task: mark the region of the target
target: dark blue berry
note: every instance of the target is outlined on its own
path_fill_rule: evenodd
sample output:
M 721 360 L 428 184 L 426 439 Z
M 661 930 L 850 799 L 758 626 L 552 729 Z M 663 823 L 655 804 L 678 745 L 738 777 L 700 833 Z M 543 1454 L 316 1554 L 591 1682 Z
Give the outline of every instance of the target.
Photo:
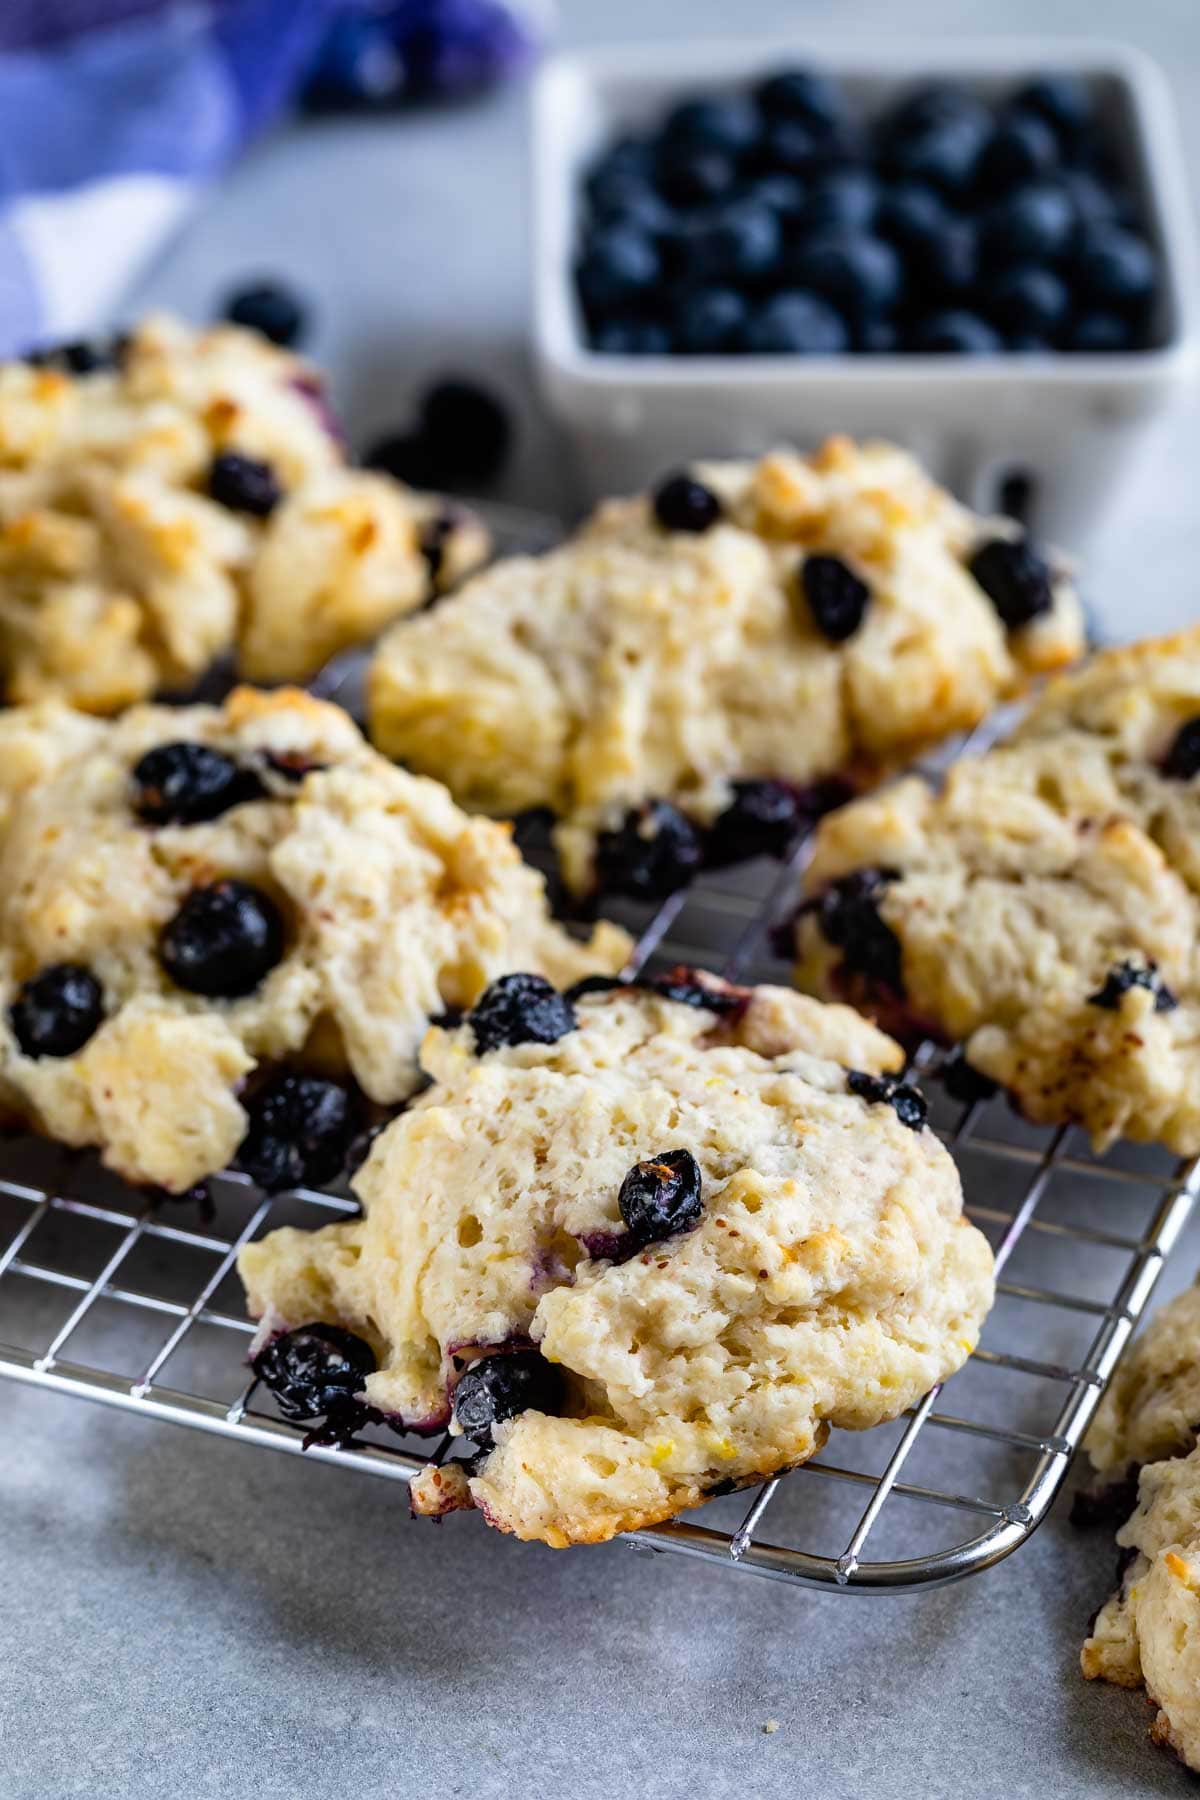
M 357 1112 L 346 1088 L 335 1082 L 304 1075 L 282 1074 L 245 1101 L 249 1124 L 237 1154 L 237 1164 L 267 1194 L 304 1186 L 320 1188 L 336 1179 L 343 1170 L 357 1124 Z
M 1154 1010 L 1159 1013 L 1173 1010 L 1179 1005 L 1176 997 L 1161 980 L 1156 965 L 1152 960 L 1142 964 L 1126 959 L 1117 964 L 1109 971 L 1101 988 L 1088 997 L 1088 1004 L 1107 1010 L 1118 1011 L 1123 995 L 1136 986 L 1146 989 L 1155 995 Z
M 1069 143 L 1088 130 L 1092 122 L 1094 110 L 1090 93 L 1086 85 L 1079 77 L 1064 73 L 1041 76 L 1022 87 L 1012 96 L 1012 106 L 1019 112 L 1035 116 L 1052 127 L 1064 143 Z
M 705 861 L 708 867 L 725 867 L 759 855 L 781 856 L 796 836 L 803 816 L 799 795 L 794 787 L 777 779 L 761 778 L 738 781 L 732 784 L 733 796 L 729 804 L 713 823 L 705 841 Z
M 654 801 L 630 812 L 619 828 L 599 834 L 595 856 L 595 870 L 598 887 L 606 893 L 625 894 L 641 899 L 660 900 L 687 884 L 699 870 L 703 857 L 702 838 L 694 825 L 675 807 L 664 801 Z
M 307 311 L 294 291 L 278 282 L 263 281 L 239 289 L 227 298 L 223 311 L 230 322 L 255 331 L 277 345 L 289 347 L 300 342 L 307 328 Z
M 812 185 L 804 215 L 805 227 L 813 231 L 865 232 L 870 229 L 879 203 L 880 191 L 876 178 L 866 169 L 849 167 L 824 173 Z
M 799 288 L 819 294 L 837 306 L 842 315 L 858 320 L 873 317 L 892 309 L 900 295 L 903 267 L 894 248 L 884 240 L 863 233 L 831 232 L 814 235 L 800 247 L 792 263 L 792 273 Z
M 535 1349 L 494 1354 L 472 1363 L 458 1381 L 453 1394 L 454 1418 L 464 1433 L 479 1445 L 491 1444 L 493 1427 L 530 1409 L 554 1416 L 563 1404 L 563 1378 L 560 1369 L 545 1360 Z
M 282 500 L 282 491 L 270 463 L 229 451 L 214 457 L 208 472 L 207 489 L 210 498 L 229 509 L 259 517 L 267 517 Z
M 1070 245 L 1075 225 L 1075 209 L 1067 192 L 1059 185 L 1042 182 L 1031 184 L 1016 191 L 992 209 L 984 218 L 981 229 L 981 244 L 985 261 L 994 268 L 1006 268 L 1014 264 L 1058 261 L 1065 255 Z
M 1161 765 L 1162 772 L 1167 778 L 1189 780 L 1200 772 L 1200 714 L 1185 721 L 1176 734 Z
M 48 966 L 21 985 L 9 1011 L 10 1024 L 22 1053 L 30 1058 L 70 1056 L 83 1048 L 104 1019 L 103 991 L 98 980 L 87 968 L 70 962 Z
M 707 355 L 724 353 L 737 348 L 744 334 L 748 316 L 747 301 L 734 289 L 713 287 L 700 289 L 684 296 L 679 305 L 675 318 L 674 338 L 679 349 L 688 354 Z
M 760 81 L 754 90 L 754 99 L 765 118 L 798 121 L 820 134 L 828 135 L 842 130 L 845 120 L 845 105 L 838 87 L 828 77 L 809 69 L 794 68 L 775 71 Z
M 800 587 L 813 621 L 823 637 L 832 642 L 844 642 L 857 631 L 865 615 L 871 597 L 869 587 L 840 559 L 830 555 L 815 554 L 806 557 L 799 570 Z
M 1085 227 L 1098 224 L 1112 224 L 1120 221 L 1124 208 L 1121 199 L 1111 186 L 1102 181 L 1091 171 L 1084 169 L 1068 169 L 1063 171 L 1059 179 L 1073 206 L 1079 223 Z
M 691 1229 L 698 1223 L 703 1211 L 701 1171 L 693 1155 L 687 1149 L 676 1149 L 635 1164 L 624 1177 L 618 1196 L 619 1210 L 630 1235 L 641 1245 L 657 1242 Z
M 607 197 L 631 179 L 646 185 L 652 184 L 655 170 L 655 157 L 652 145 L 639 139 L 623 139 L 613 144 L 592 164 L 585 177 L 584 192 L 591 206 L 602 209 Z
M 966 120 L 982 130 L 990 123 L 990 112 L 976 96 L 950 83 L 930 83 L 907 94 L 884 115 L 879 124 L 877 136 L 884 147 L 921 134 L 932 126 Z
M 1081 236 L 1075 260 L 1075 270 L 1079 294 L 1088 307 L 1122 313 L 1141 309 L 1153 298 L 1158 282 L 1158 262 L 1154 252 L 1144 238 L 1119 226 L 1097 225 L 1086 229 Z
M 847 1086 L 851 1092 L 873 1104 L 887 1104 L 892 1107 L 901 1123 L 915 1131 L 920 1131 L 925 1123 L 928 1111 L 927 1103 L 919 1090 L 893 1076 L 880 1076 L 860 1071 L 850 1070 L 847 1076 Z
M 1118 353 L 1137 348 L 1137 335 L 1129 320 L 1117 314 L 1096 311 L 1083 313 L 1076 320 L 1069 333 L 1065 346 L 1069 350 L 1084 353 Z
M 576 1028 L 576 1018 L 571 1003 L 542 976 L 529 973 L 510 973 L 492 982 L 468 1013 L 467 1020 L 474 1034 L 478 1054 L 483 1055 L 498 1048 L 530 1043 L 552 1045 Z
M 653 188 L 639 177 L 631 175 L 613 175 L 605 186 L 602 200 L 596 203 L 594 210 L 598 229 L 632 229 L 642 232 L 653 241 L 670 233 L 675 226 L 676 216 Z
M 290 1421 L 302 1422 L 322 1417 L 355 1400 L 376 1368 L 375 1353 L 363 1339 L 339 1326 L 315 1323 L 285 1332 L 269 1341 L 251 1362 L 255 1374 L 272 1393 L 281 1414 Z
M 944 230 L 951 216 L 945 204 L 935 190 L 918 182 L 902 181 L 885 188 L 882 192 L 876 214 L 875 227 L 879 234 L 905 248 L 924 248 Z
M 764 169 L 801 176 L 814 174 L 829 166 L 832 157 L 831 140 L 824 133 L 798 120 L 782 119 L 768 123 L 760 146 L 759 161 Z
M 1015 112 L 998 123 L 982 152 L 977 172 L 978 185 L 983 191 L 999 194 L 1032 181 L 1050 171 L 1058 159 L 1058 141 L 1051 127 L 1035 115 Z
M 283 921 L 276 904 L 266 893 L 242 881 L 229 879 L 192 890 L 160 936 L 159 955 L 167 975 L 182 989 L 211 997 L 235 998 L 251 993 L 282 958 L 284 947 Z
M 897 993 L 902 992 L 901 968 L 902 956 L 899 940 L 880 915 L 879 904 L 888 883 L 899 878 L 895 870 L 865 867 L 832 882 L 815 902 L 806 903 L 815 911 L 820 931 L 829 944 L 841 951 L 844 970 L 882 984 Z
M 1050 270 L 1035 266 L 1015 267 L 997 277 L 989 286 L 987 294 L 989 313 L 1000 329 L 1009 334 L 1026 334 L 1052 342 L 1063 329 L 1070 307 L 1070 297 L 1065 283 Z
M 733 161 L 726 155 L 714 150 L 695 150 L 686 146 L 665 145 L 658 159 L 658 184 L 661 194 L 673 205 L 688 207 L 709 204 L 725 196 L 733 185 L 735 170 Z
M 914 327 L 909 338 L 909 348 L 918 353 L 980 355 L 996 354 L 1003 349 L 1002 340 L 990 325 L 976 314 L 959 308 L 932 314 Z
M 899 333 L 894 323 L 889 320 L 874 319 L 863 322 L 856 334 L 855 348 L 862 353 L 880 355 L 893 354 L 900 348 Z
M 133 767 L 133 808 L 138 817 L 151 825 L 188 824 L 216 819 L 232 807 L 262 795 L 263 789 L 257 777 L 219 750 L 194 741 L 184 740 L 158 746 L 146 752 Z
M 420 395 L 417 430 L 429 462 L 439 475 L 436 485 L 461 486 L 491 482 L 500 473 L 509 452 L 513 435 L 511 416 L 503 400 L 476 380 L 460 376 L 449 376 L 436 381 Z
M 971 112 L 965 112 L 932 123 L 889 144 L 886 158 L 888 170 L 894 176 L 929 184 L 945 194 L 956 197 L 966 194 L 975 183 L 980 162 L 990 132 L 990 121 Z
M 834 308 L 817 295 L 797 290 L 777 294 L 752 313 L 746 328 L 745 343 L 747 350 L 755 354 L 837 355 L 849 349 L 849 335 L 844 321 Z
M 738 284 L 763 279 L 775 266 L 780 254 L 781 234 L 779 218 L 768 206 L 743 202 L 731 206 L 697 227 L 688 240 L 686 256 L 689 274 L 695 281 Z
M 746 188 L 743 195 L 747 202 L 769 208 L 786 228 L 794 226 L 802 220 L 807 205 L 808 187 L 797 175 L 780 173 L 762 175 Z
M 749 151 L 759 137 L 760 122 L 754 106 L 747 100 L 736 97 L 722 98 L 703 97 L 681 102 L 668 114 L 662 133 L 665 143 L 683 145 L 691 149 L 714 150 L 735 159 Z
M 582 305 L 589 314 L 600 315 L 620 310 L 650 294 L 658 282 L 661 270 L 659 254 L 652 240 L 645 232 L 635 228 L 611 226 L 592 234 L 577 266 L 576 281 Z
M 610 320 L 600 326 L 592 341 L 593 348 L 602 353 L 609 354 L 642 356 L 667 354 L 671 347 L 670 334 L 666 326 L 653 321 L 631 318 Z
M 721 505 L 716 495 L 702 483 L 686 472 L 678 472 L 667 477 L 660 483 L 653 496 L 653 509 L 656 520 L 664 530 L 698 534 L 708 530 L 721 517 Z
M 1053 608 L 1052 572 L 1045 560 L 1025 537 L 991 539 L 975 551 L 968 564 L 970 572 L 991 601 L 1007 631 L 1018 629 Z

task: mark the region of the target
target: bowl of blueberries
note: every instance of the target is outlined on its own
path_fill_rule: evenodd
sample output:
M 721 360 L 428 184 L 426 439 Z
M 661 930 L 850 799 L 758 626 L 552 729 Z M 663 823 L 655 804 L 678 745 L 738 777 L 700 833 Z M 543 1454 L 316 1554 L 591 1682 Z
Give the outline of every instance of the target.
M 641 46 L 560 55 L 540 71 L 533 102 L 534 338 L 540 382 L 551 409 L 574 438 L 587 488 L 598 493 L 636 485 L 689 457 L 752 454 L 777 441 L 809 445 L 834 431 L 905 442 L 976 508 L 1021 508 L 1038 529 L 1075 542 L 1096 518 L 1122 468 L 1195 371 L 1200 337 L 1193 218 L 1168 86 L 1143 52 L 1095 43 L 949 42 L 867 47 L 786 43 Z

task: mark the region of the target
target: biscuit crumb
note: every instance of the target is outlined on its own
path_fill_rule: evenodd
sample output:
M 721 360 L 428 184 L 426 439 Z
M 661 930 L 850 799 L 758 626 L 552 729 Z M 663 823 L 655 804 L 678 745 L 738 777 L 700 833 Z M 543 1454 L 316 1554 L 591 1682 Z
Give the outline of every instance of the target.
M 773 1719 L 768 1719 L 763 1725 L 762 1730 L 765 1735 L 773 1735 L 780 1730 L 780 1721 Z

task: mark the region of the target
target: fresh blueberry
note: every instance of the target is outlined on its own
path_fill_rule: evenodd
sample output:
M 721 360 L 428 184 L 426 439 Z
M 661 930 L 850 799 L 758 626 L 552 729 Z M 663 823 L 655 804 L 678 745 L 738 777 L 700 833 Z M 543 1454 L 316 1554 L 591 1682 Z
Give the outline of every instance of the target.
M 760 81 L 754 90 L 754 99 L 761 113 L 768 119 L 797 121 L 823 135 L 835 134 L 845 126 L 845 108 L 843 98 L 836 84 L 827 77 L 810 69 L 793 68 L 775 71 Z
M 887 1104 L 892 1107 L 901 1123 L 919 1133 L 925 1122 L 928 1111 L 927 1103 L 919 1090 L 893 1076 L 880 1076 L 852 1069 L 847 1076 L 847 1086 L 851 1092 L 873 1104 Z
M 780 173 L 762 175 L 745 190 L 743 196 L 747 202 L 769 208 L 785 227 L 795 226 L 803 219 L 807 205 L 808 187 L 796 174 Z
M 862 353 L 880 355 L 894 354 L 900 348 L 900 340 L 897 328 L 890 320 L 873 319 L 863 322 L 856 333 L 855 348 Z
M 952 215 L 932 190 L 917 183 L 901 183 L 884 193 L 875 223 L 878 233 L 899 247 L 905 256 L 908 285 L 916 296 L 951 299 L 965 294 L 974 287 L 978 271 L 978 238 L 973 222 Z
M 668 476 L 658 485 L 653 498 L 653 510 L 658 523 L 665 530 L 699 534 L 709 529 L 721 517 L 720 499 L 708 488 L 684 470 Z
M 815 294 L 794 290 L 775 295 L 752 314 L 746 328 L 745 341 L 747 350 L 755 354 L 837 355 L 849 349 L 849 338 L 845 322 L 832 306 Z
M 308 321 L 306 308 L 292 289 L 276 281 L 261 281 L 237 290 L 226 299 L 222 313 L 230 322 L 255 331 L 277 345 L 291 346 L 300 342 L 305 333 Z
M 687 884 L 699 870 L 703 859 L 702 838 L 694 825 L 676 808 L 666 801 L 654 801 L 630 812 L 619 828 L 599 834 L 595 855 L 595 870 L 598 887 L 605 893 L 626 894 L 643 900 L 661 900 Z
M 1053 592 L 1051 572 L 1048 564 L 1026 537 L 992 539 L 979 547 L 971 557 L 968 566 L 971 574 L 989 598 L 1006 629 L 1014 631 L 1053 608 Z
M 488 483 L 498 476 L 509 453 L 514 433 L 508 407 L 496 394 L 476 380 L 459 376 L 442 378 L 423 391 L 418 405 L 418 432 L 432 466 L 438 471 L 438 485 L 463 486 Z
M 1058 140 L 1050 126 L 1033 114 L 1015 112 L 998 122 L 981 155 L 977 172 L 978 186 L 985 192 L 999 194 L 1023 185 L 1049 172 L 1058 160 Z
M 970 111 L 930 124 L 891 143 L 886 156 L 888 172 L 895 177 L 926 183 L 951 196 L 965 195 L 974 186 L 991 127 L 986 115 L 979 117 Z
M 658 159 L 658 185 L 661 193 L 673 206 L 690 207 L 709 204 L 728 194 L 734 181 L 735 167 L 730 157 L 714 150 L 695 150 L 686 146 L 664 145 Z
M 785 852 L 795 837 L 803 816 L 799 797 L 795 789 L 784 781 L 762 778 L 733 782 L 731 802 L 714 821 L 705 841 L 705 862 L 708 867 L 726 867 L 758 855 L 780 856 Z
M 736 160 L 750 150 L 758 138 L 760 130 L 759 116 L 749 100 L 735 97 L 703 97 L 681 102 L 668 113 L 662 132 L 664 143 L 718 152 Z
M 989 355 L 998 353 L 1004 347 L 1001 338 L 988 323 L 977 315 L 965 310 L 953 309 L 932 314 L 913 328 L 909 340 L 909 348 L 919 354 L 944 354 Z
M 762 279 L 774 268 L 780 254 L 781 234 L 779 218 L 768 206 L 742 202 L 726 209 L 702 224 L 690 235 L 687 251 L 688 273 L 694 281 L 740 284 Z
M 207 490 L 211 498 L 228 509 L 259 517 L 268 517 L 284 496 L 271 464 L 233 451 L 215 456 L 208 471 Z
M 1115 1011 L 1119 1009 L 1122 996 L 1136 986 L 1143 988 L 1154 994 L 1154 1010 L 1161 1013 L 1177 1009 L 1177 998 L 1161 979 L 1156 964 L 1151 960 L 1143 964 L 1127 959 L 1115 965 L 1108 973 L 1100 989 L 1088 997 L 1088 1004 L 1107 1010 Z
M 821 635 L 831 642 L 843 642 L 853 635 L 861 625 L 871 598 L 869 587 L 840 559 L 830 555 L 808 555 L 800 567 L 799 582 L 812 619 Z
M 461 1376 L 453 1392 L 454 1418 L 465 1434 L 478 1444 L 490 1445 L 494 1426 L 531 1409 L 554 1416 L 563 1404 L 563 1378 L 560 1370 L 541 1356 L 535 1349 L 494 1354 L 474 1362 Z
M 104 993 L 98 980 L 85 966 L 62 962 L 43 969 L 20 986 L 10 1010 L 10 1024 L 22 1053 L 30 1058 L 49 1057 L 59 1058 L 73 1055 L 83 1047 L 102 1023 L 104 1015 Z
M 794 176 L 812 175 L 829 166 L 833 156 L 831 140 L 826 134 L 799 120 L 781 119 L 769 122 L 765 130 L 759 152 L 760 166 L 765 170 L 788 173 Z
M 670 234 L 675 224 L 675 215 L 653 188 L 639 177 L 631 175 L 619 176 L 614 175 L 605 186 L 603 200 L 595 205 L 595 218 L 599 229 L 633 229 L 643 233 L 653 241 Z
M 512 973 L 493 980 L 466 1016 L 475 1038 L 477 1053 L 482 1055 L 501 1047 L 511 1047 L 526 1043 L 552 1045 L 576 1028 L 576 1018 L 571 1003 L 542 976 L 528 973 Z
M 139 759 L 132 771 L 134 811 L 141 820 L 154 825 L 195 823 L 215 819 L 237 804 L 263 795 L 261 784 L 253 773 L 244 770 L 227 754 L 193 740 L 182 740 L 154 747 Z
M 938 1073 L 945 1091 L 949 1097 L 964 1105 L 972 1105 L 983 1102 L 993 1097 L 997 1091 L 997 1083 L 970 1065 L 960 1046 L 943 1062 Z
M 1082 226 L 1117 223 L 1121 220 L 1124 210 L 1121 200 L 1113 188 L 1087 169 L 1067 169 L 1061 173 L 1060 182 L 1071 201 L 1077 218 Z
M 228 879 L 192 890 L 162 933 L 158 950 L 167 975 L 182 989 L 211 997 L 236 998 L 249 994 L 280 961 L 284 951 L 283 921 L 275 902 L 264 892 L 240 880 Z
M 1069 195 L 1061 186 L 1047 182 L 1030 184 L 1014 192 L 990 211 L 981 224 L 981 243 L 985 261 L 994 268 L 1006 268 L 1014 264 L 1057 261 L 1063 257 L 1069 248 L 1075 224 L 1075 212 Z
M 1185 721 L 1176 734 L 1161 766 L 1162 774 L 1170 779 L 1190 780 L 1200 772 L 1200 714 Z
M 1070 306 L 1069 292 L 1063 281 L 1052 271 L 1036 266 L 1024 266 L 1011 269 L 999 275 L 989 286 L 987 294 L 989 313 L 999 328 L 1010 335 L 1027 334 L 1036 339 L 1052 342 L 1056 340 L 1066 321 Z
M 931 127 L 966 119 L 982 131 L 990 124 L 991 113 L 976 96 L 950 83 L 934 83 L 925 85 L 906 95 L 883 116 L 876 132 L 882 146 L 886 146 L 921 134 Z
M 864 233 L 830 232 L 814 235 L 801 246 L 791 269 L 798 288 L 819 294 L 838 307 L 843 315 L 859 321 L 890 311 L 898 299 L 904 270 L 895 249 L 884 240 Z
M 588 201 L 595 209 L 603 209 L 609 192 L 618 191 L 630 178 L 644 185 L 651 185 L 654 177 L 655 157 L 652 145 L 640 139 L 624 139 L 612 144 L 590 167 L 584 181 L 584 190 Z
M 618 1196 L 619 1211 L 631 1236 L 641 1245 L 658 1242 L 691 1229 L 698 1223 L 703 1211 L 701 1171 L 692 1153 L 685 1148 L 662 1153 L 635 1164 L 624 1177 Z
M 718 354 L 736 349 L 745 333 L 748 315 L 747 301 L 737 292 L 729 288 L 712 287 L 699 289 L 682 297 L 675 319 L 675 341 L 679 349 L 688 354 L 705 355 Z
M 804 215 L 805 228 L 812 231 L 867 232 L 871 227 L 880 198 L 879 184 L 867 169 L 848 167 L 830 171 L 817 179 L 812 186 Z
M 576 278 L 579 295 L 585 310 L 592 315 L 601 316 L 640 301 L 652 292 L 660 277 L 661 267 L 658 251 L 649 236 L 640 229 L 613 226 L 592 234 L 577 265 Z
M 671 350 L 671 339 L 667 327 L 656 322 L 633 317 L 626 319 L 612 319 L 601 325 L 592 339 L 592 347 L 600 353 L 622 355 L 665 355 Z
M 880 196 L 874 225 L 879 234 L 906 249 L 915 247 L 922 250 L 944 230 L 951 215 L 943 201 L 933 188 L 915 181 L 901 181 L 884 188 Z
M 1033 115 L 1053 128 L 1062 142 L 1069 143 L 1088 130 L 1093 120 L 1094 109 L 1088 88 L 1080 78 L 1067 74 L 1047 74 L 1032 81 L 1019 89 L 1012 98 L 1012 106 L 1019 112 Z
M 1096 225 L 1081 233 L 1075 264 L 1079 293 L 1089 308 L 1125 313 L 1141 309 L 1153 298 L 1158 282 L 1158 262 L 1154 252 L 1144 238 L 1119 226 Z
M 320 1418 L 354 1401 L 377 1366 L 374 1352 L 362 1338 L 338 1326 L 314 1323 L 286 1332 L 270 1340 L 251 1362 L 255 1374 L 270 1390 L 282 1415 L 294 1423 Z
M 304 1186 L 320 1188 L 336 1179 L 343 1170 L 357 1124 L 356 1110 L 345 1087 L 332 1081 L 289 1073 L 277 1077 L 245 1102 L 249 1125 L 237 1154 L 238 1165 L 267 1194 Z
M 814 903 L 806 903 L 815 910 L 821 934 L 830 945 L 841 951 L 844 970 L 881 984 L 897 993 L 902 993 L 902 955 L 899 940 L 880 915 L 879 906 L 887 883 L 899 878 L 895 870 L 866 867 L 833 881 Z

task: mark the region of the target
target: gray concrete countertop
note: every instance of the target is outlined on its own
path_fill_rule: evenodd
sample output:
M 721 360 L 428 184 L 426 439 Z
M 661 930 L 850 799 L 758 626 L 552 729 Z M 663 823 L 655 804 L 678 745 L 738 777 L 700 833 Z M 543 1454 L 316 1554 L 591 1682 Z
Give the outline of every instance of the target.
M 1080 1681 L 1076 1658 L 1083 1623 L 1104 1592 L 1111 1553 L 1054 1518 L 1021 1552 L 984 1577 L 915 1598 L 820 1596 L 667 1558 L 637 1559 L 624 1544 L 562 1556 L 488 1534 L 476 1519 L 450 1520 L 441 1531 L 409 1523 L 402 1488 L 11 1386 L 0 1386 L 0 1582 L 4 1680 L 0 1682 L 0 1792 L 7 1800 L 208 1795 L 401 1799 L 436 1791 L 480 1800 L 818 1794 L 829 1800 L 875 1795 L 974 1800 L 1188 1793 L 1191 1778 L 1148 1743 L 1145 1699 Z M 313 351 L 329 365 L 356 439 L 401 417 L 409 394 L 429 367 L 477 368 L 505 389 L 521 412 L 524 440 L 506 496 L 544 508 L 571 506 L 556 445 L 536 415 L 527 373 L 522 94 L 512 90 L 464 112 L 287 129 L 257 150 L 206 207 L 137 297 L 203 315 L 226 286 L 258 271 L 279 270 L 312 295 L 321 313 Z M 963 0 L 842 0 L 842 4 L 647 0 L 564 6 L 568 40 L 742 29 L 856 32 L 1053 29 L 1133 38 L 1162 59 L 1175 83 L 1192 152 L 1200 151 L 1200 41 L 1193 0 Z M 1175 421 L 1089 549 L 1089 590 L 1113 635 L 1169 626 L 1195 616 L 1197 420 L 1189 412 Z M 1200 1224 L 1178 1246 L 1163 1291 L 1178 1289 L 1200 1260 Z

